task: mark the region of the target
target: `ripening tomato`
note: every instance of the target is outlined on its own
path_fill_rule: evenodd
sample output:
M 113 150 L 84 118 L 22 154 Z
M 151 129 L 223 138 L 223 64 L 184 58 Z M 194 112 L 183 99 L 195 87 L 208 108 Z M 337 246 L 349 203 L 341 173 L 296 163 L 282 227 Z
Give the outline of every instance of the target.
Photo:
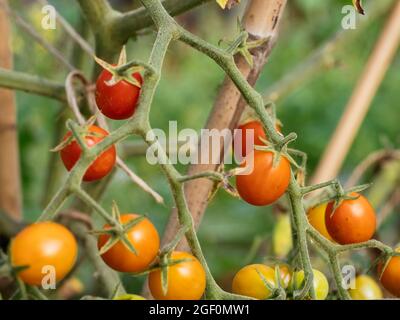
M 132 227 L 126 234 L 127 238 L 134 247 L 137 253 L 137 255 L 131 251 L 124 245 L 122 241 L 119 241 L 101 256 L 105 263 L 113 269 L 122 272 L 141 272 L 148 268 L 155 259 L 158 253 L 160 244 L 159 236 L 156 229 L 149 219 L 145 218 L 137 224 Z M 120 223 L 125 224 L 134 219 L 140 216 L 136 214 L 122 214 L 120 218 Z M 106 234 L 98 236 L 98 248 L 100 249 L 106 243 L 110 236 Z M 105 225 L 104 229 L 110 228 L 110 225 Z
M 116 161 L 116 149 L 114 145 L 105 150 L 100 156 L 99 155 L 89 167 L 85 173 L 83 179 L 85 181 L 93 181 L 101 179 L 111 172 Z M 60 155 L 65 167 L 69 171 L 71 170 L 79 159 L 82 151 L 78 143 L 73 139 L 68 145 L 61 150 Z M 89 148 L 98 143 L 108 135 L 107 131 L 92 124 L 88 129 L 88 135 L 84 138 Z M 65 135 L 64 140 L 68 139 L 72 134 L 70 131 Z
M 399 298 L 400 298 L 400 257 L 398 256 L 395 256 L 391 257 L 389 262 L 382 275 L 380 280 L 384 288 L 388 291 L 393 295 Z M 381 271 L 382 265 L 380 265 L 379 268 L 379 274 Z M 397 248 L 396 251 L 400 253 L 400 248 Z
M 271 204 L 280 198 L 287 190 L 290 180 L 291 173 L 290 164 L 286 157 L 281 156 L 275 167 L 273 165 L 274 153 L 267 151 L 269 152 L 255 150 L 255 151 L 247 156 L 241 167 L 245 167 L 247 163 L 250 165 L 252 161 L 248 159 L 253 159 L 253 169 L 250 174 L 241 174 L 236 176 L 236 186 L 241 198 L 250 204 L 257 206 L 263 206 Z
M 62 280 L 70 271 L 74 266 L 77 256 L 78 249 L 76 240 L 72 233 L 67 228 L 60 224 L 48 221 L 35 223 L 28 226 L 18 233 L 11 243 L 10 252 L 11 264 L 15 267 L 19 267 L 26 266 L 27 268 L 18 273 L 18 277 L 27 284 L 37 286 L 41 285 L 43 278 L 53 270 L 44 268 L 47 266 L 54 267 L 55 277 L 56 281 Z
M 254 299 L 265 300 L 271 296 L 271 292 L 265 284 L 263 278 L 259 275 L 261 274 L 272 287 L 276 287 L 277 285 L 275 281 L 275 266 L 271 267 L 263 264 L 253 264 L 244 267 L 237 272 L 232 283 L 232 292 L 236 294 L 256 298 Z M 287 288 L 291 280 L 291 273 L 290 268 L 286 265 L 283 264 L 279 266 L 282 288 Z
M 275 273 L 274 269 L 268 266 L 261 264 L 253 264 L 244 267 L 237 272 L 233 280 L 232 285 L 232 292 L 239 295 L 247 296 L 252 297 L 256 299 L 263 300 L 269 298 L 271 294 L 271 292 L 265 284 L 260 274 L 262 274 L 265 279 L 272 287 L 276 287 L 275 280 Z
M 165 296 L 162 289 L 161 276 L 161 270 L 156 270 L 150 273 L 148 280 L 150 291 L 153 297 L 158 300 L 199 300 L 202 296 L 205 290 L 206 284 L 206 274 L 201 264 L 195 257 L 188 253 L 184 252 L 174 251 L 171 255 L 171 260 L 174 261 L 184 259 L 190 259 L 189 261 L 181 262 L 168 267 L 168 275 L 167 292 Z
M 327 206 L 326 202 L 323 204 L 319 205 L 310 209 L 307 216 L 310 224 L 323 236 L 327 239 L 333 242 L 335 242 L 334 241 L 328 232 L 326 227 L 325 218 L 325 213 Z
M 245 123 L 239 126 L 237 130 L 241 130 L 241 155 L 243 158 L 248 154 L 253 151 L 253 149 L 247 150 L 246 151 L 247 137 L 247 132 L 251 130 L 253 130 L 253 135 L 254 139 L 252 143 L 254 144 L 252 145 L 258 145 L 263 146 L 266 144 L 261 140 L 267 140 L 263 127 L 261 122 L 257 120 L 253 120 Z M 280 126 L 276 125 L 276 130 L 281 133 L 281 129 Z
M 338 206 L 332 215 L 332 211 L 334 206 L 333 202 L 329 203 L 326 210 L 325 219 L 326 226 L 329 233 L 334 240 L 340 244 L 349 244 L 362 242 L 370 240 L 375 232 L 376 226 L 376 216 L 374 210 L 366 198 L 354 192 L 349 195 L 358 198 L 354 200 L 345 200 Z
M 323 273 L 318 270 L 314 269 L 313 270 L 313 285 L 315 292 L 317 301 L 318 300 L 325 300 L 329 292 L 329 284 L 327 279 Z M 302 288 L 304 280 L 304 272 L 302 269 L 301 271 L 295 272 L 293 276 L 293 286 L 296 290 L 300 290 Z
M 350 297 L 354 300 L 375 300 L 382 299 L 383 295 L 381 290 L 379 286 L 374 279 L 367 275 L 358 275 L 355 280 L 355 288 L 349 290 Z
M 122 80 L 113 85 L 108 85 L 106 82 L 112 78 L 112 74 L 108 70 L 103 70 L 100 74 L 96 82 L 96 93 L 95 91 L 96 102 L 99 109 L 106 117 L 116 120 L 121 120 L 130 118 L 135 112 L 140 94 L 141 89 L 138 87 L 124 80 Z M 143 80 L 140 74 L 136 72 L 131 75 L 142 84 Z

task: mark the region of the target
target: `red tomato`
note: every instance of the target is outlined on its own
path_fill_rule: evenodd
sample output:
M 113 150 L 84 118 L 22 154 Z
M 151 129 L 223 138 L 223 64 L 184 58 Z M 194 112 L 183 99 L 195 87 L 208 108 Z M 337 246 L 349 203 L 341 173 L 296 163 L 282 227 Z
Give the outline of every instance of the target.
M 135 112 L 141 89 L 138 87 L 126 81 L 122 80 L 114 85 L 110 86 L 105 83 L 112 78 L 112 74 L 108 70 L 103 70 L 96 81 L 96 90 L 95 94 L 96 98 L 96 102 L 99 109 L 106 117 L 116 120 L 121 120 L 130 118 Z M 142 84 L 143 82 L 142 76 L 138 73 L 134 73 L 131 75 Z
M 376 229 L 376 216 L 374 210 L 366 198 L 354 192 L 349 195 L 353 197 L 359 196 L 354 200 L 345 200 L 338 206 L 332 215 L 332 211 L 334 206 L 333 202 L 329 203 L 326 210 L 325 217 L 326 226 L 329 233 L 334 240 L 340 244 L 347 244 L 363 242 L 371 239 Z
M 152 223 L 146 218 L 145 218 L 129 230 L 126 234 L 128 239 L 134 247 L 137 253 L 137 255 L 129 250 L 121 241 L 118 242 L 101 256 L 107 265 L 116 270 L 122 272 L 141 272 L 148 268 L 155 259 L 158 253 L 160 244 L 158 232 Z M 125 224 L 134 219 L 140 217 L 136 214 L 123 214 L 120 218 L 121 223 Z M 101 235 L 98 240 L 98 248 L 100 248 L 106 243 L 109 238 L 109 235 Z M 105 224 L 104 229 L 111 227 Z
M 250 204 L 260 206 L 268 205 L 279 199 L 286 191 L 290 182 L 291 170 L 289 161 L 283 156 L 281 156 L 278 164 L 273 168 L 273 162 L 274 154 L 271 152 L 259 151 L 255 150 L 254 153 L 248 155 L 248 157 L 254 156 L 254 167 L 252 172 L 246 175 L 244 174 L 236 176 L 236 183 L 237 189 L 241 198 Z M 240 167 L 245 167 L 247 160 Z
M 90 166 L 87 170 L 83 178 L 84 181 L 91 181 L 98 180 L 110 173 L 113 168 L 116 161 L 116 150 L 115 146 L 111 146 L 111 147 L 104 151 Z M 78 143 L 74 140 L 61 150 L 60 155 L 65 167 L 69 171 L 73 168 L 75 164 L 79 159 L 82 151 Z M 93 125 L 89 127 L 88 131 L 96 135 L 89 135 L 85 137 L 86 143 L 90 147 L 100 142 L 104 137 L 108 135 L 107 131 L 99 127 Z M 65 135 L 64 140 L 68 139 L 72 134 L 70 131 Z
M 253 148 L 249 150 L 246 150 L 247 134 L 247 132 L 253 130 L 253 134 L 254 138 L 253 143 L 255 145 L 264 146 L 265 144 L 261 139 L 267 140 L 263 127 L 261 122 L 257 120 L 253 120 L 245 123 L 239 126 L 238 129 L 241 130 L 241 156 L 244 157 L 248 154 L 253 151 Z M 281 133 L 281 128 L 277 125 L 276 126 L 276 130 Z

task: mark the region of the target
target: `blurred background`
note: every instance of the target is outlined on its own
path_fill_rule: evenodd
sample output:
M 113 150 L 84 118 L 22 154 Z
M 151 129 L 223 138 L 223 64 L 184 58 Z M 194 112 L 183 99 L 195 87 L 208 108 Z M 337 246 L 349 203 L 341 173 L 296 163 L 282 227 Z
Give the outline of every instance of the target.
M 341 45 L 333 55 L 334 67 L 327 68 L 301 84 L 277 102 L 277 114 L 283 125 L 283 133 L 296 132 L 299 136 L 294 146 L 308 154 L 308 175 L 312 175 L 360 75 L 387 16 L 387 11 L 370 21 L 360 30 L 348 31 L 354 33 L 352 39 Z M 250 206 L 220 190 L 208 208 L 199 231 L 199 236 L 207 259 L 216 279 L 226 287 L 231 277 L 248 259 L 258 261 L 272 254 L 272 233 L 277 218 L 268 207 L 261 208 Z M 152 108 L 151 121 L 154 128 L 168 129 L 168 122 L 175 119 L 178 123 L 178 129 L 189 128 L 200 130 L 205 123 L 219 87 L 225 74 L 206 57 L 179 43 L 175 43 L 171 47 L 165 62 L 162 79 Z M 49 164 L 53 155 L 49 150 L 57 144 L 57 129 L 65 107 L 57 101 L 17 91 L 18 125 L 23 189 L 23 212 L 27 221 L 34 221 L 58 186 L 49 184 Z M 326 1 L 304 0 L 289 0 L 283 21 L 278 42 L 256 85 L 259 92 L 264 92 L 300 64 L 317 48 L 341 30 L 342 7 L 351 1 L 330 0 Z M 378 92 L 347 157 L 339 178 L 344 182 L 358 163 L 374 151 L 390 146 L 398 146 L 399 141 L 400 99 L 400 55 L 397 54 Z M 173 203 L 167 183 L 158 168 L 148 164 L 145 157 L 140 155 L 128 158 L 129 166 L 165 198 L 165 205 L 160 205 L 135 185 L 121 171 L 115 174 L 101 201 L 105 208 L 110 208 L 113 200 L 117 202 L 122 212 L 134 212 L 148 215 L 162 234 Z M 215 3 L 211 2 L 177 18 L 181 24 L 208 41 L 215 43 L 222 39 L 233 39 L 237 32 L 236 19 L 241 16 L 246 5 L 245 0 L 231 11 L 220 11 Z M 13 23 L 12 47 L 14 54 L 14 69 L 38 75 L 63 82 L 68 71 Z M 60 30 L 43 30 L 40 26 L 42 17 L 41 6 L 35 1 L 16 0 L 9 3 L 49 41 L 82 68 L 86 75 L 90 76 L 94 63 L 87 54 L 73 48 L 73 42 Z M 89 30 L 75 1 L 51 0 L 51 4 L 82 34 L 92 41 Z M 150 29 L 136 39 L 130 40 L 128 47 L 128 58 L 147 59 L 156 33 Z M 91 268 L 87 266 L 80 270 L 78 276 L 89 292 L 94 285 Z M 398 234 L 394 233 L 393 226 L 398 229 L 400 219 L 397 214 L 387 222 L 390 241 L 399 241 Z M 124 276 L 124 282 L 131 292 L 139 292 L 143 279 Z M 114 7 L 122 11 L 134 9 L 136 1 L 110 1 Z M 256 238 L 262 243 L 260 249 L 253 257 L 247 257 Z M 60 184 L 67 173 L 60 166 Z M 369 20 L 368 16 L 357 18 L 359 22 Z M 136 143 L 133 137 L 125 143 Z M 114 122 L 112 126 L 119 126 L 121 122 Z M 184 173 L 185 167 L 178 167 Z M 56 166 L 62 162 L 58 158 Z

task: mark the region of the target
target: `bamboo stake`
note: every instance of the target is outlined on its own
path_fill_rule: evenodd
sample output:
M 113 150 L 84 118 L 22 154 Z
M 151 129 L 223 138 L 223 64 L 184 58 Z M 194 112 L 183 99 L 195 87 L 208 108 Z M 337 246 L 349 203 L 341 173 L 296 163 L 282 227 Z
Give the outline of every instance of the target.
M 387 22 L 379 38 L 363 72 L 338 125 L 325 151 L 310 184 L 315 184 L 335 178 L 340 170 L 342 165 L 349 150 L 378 89 L 397 51 L 400 41 L 400 1 L 397 1 Z
M 16 105 L 14 92 L 4 89 L 0 89 L 0 144 L 1 148 L 0 157 L 0 210 L 4 210 L 10 216 L 18 220 L 22 219 L 21 206 L 21 195 L 20 176 L 19 159 L 16 112 Z M 12 52 L 10 46 L 10 36 L 11 32 L 8 17 L 4 8 L 7 4 L 7 0 L 0 0 L 0 32 L 2 36 L 0 43 L 0 67 L 12 69 Z
M 279 23 L 284 11 L 286 0 L 276 0 L 270 1 L 258 0 L 254 0 L 249 3 L 244 16 L 244 26 L 251 36 L 262 38 L 270 37 L 268 45 L 261 48 L 255 52 L 253 70 L 241 55 L 236 57 L 236 62 L 241 72 L 247 79 L 250 84 L 254 85 L 276 41 Z M 246 105 L 239 91 L 230 79 L 227 76 L 219 92 L 218 96 L 205 126 L 206 129 L 215 129 L 222 130 L 228 128 L 231 130 L 235 128 Z M 196 228 L 200 225 L 204 212 L 208 204 L 208 198 L 213 186 L 213 182 L 208 179 L 198 179 L 185 183 L 185 193 L 189 209 L 191 211 Z M 164 244 L 171 241 L 179 228 L 176 211 L 173 211 L 166 228 L 162 241 Z M 216 171 L 219 166 L 214 164 L 199 164 L 197 165 L 191 165 L 188 170 L 188 175 L 194 175 L 204 171 Z M 188 248 L 185 239 L 178 245 L 178 249 L 183 250 Z

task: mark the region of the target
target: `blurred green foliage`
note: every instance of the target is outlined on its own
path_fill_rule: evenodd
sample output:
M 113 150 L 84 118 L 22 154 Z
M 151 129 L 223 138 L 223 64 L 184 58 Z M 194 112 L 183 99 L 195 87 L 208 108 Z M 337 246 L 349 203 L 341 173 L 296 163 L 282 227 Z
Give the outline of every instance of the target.
M 295 146 L 309 154 L 309 173 L 313 171 L 339 118 L 383 24 L 383 19 L 377 19 L 350 44 L 340 51 L 340 67 L 332 71 L 326 72 L 300 87 L 278 104 L 278 115 L 284 125 L 284 132 L 297 132 L 299 137 Z M 180 44 L 173 44 L 170 49 L 165 64 L 163 77 L 153 105 L 151 119 L 153 127 L 167 129 L 169 120 L 178 120 L 178 129 L 187 128 L 201 129 L 213 104 L 218 88 L 224 77 L 223 72 L 206 57 Z M 274 219 L 269 208 L 258 208 L 250 206 L 220 191 L 207 210 L 199 234 L 206 255 L 217 278 L 225 278 L 240 267 L 253 241 L 256 236 L 270 237 Z M 278 43 L 257 84 L 257 88 L 262 92 L 301 62 L 316 48 L 341 28 L 341 9 L 345 1 L 290 0 Z M 55 120 L 64 106 L 51 100 L 17 92 L 19 137 L 20 141 L 24 200 L 24 214 L 28 220 L 34 220 L 41 212 L 51 147 L 55 144 L 54 133 L 58 126 Z M 400 59 L 397 55 L 378 93 L 346 160 L 341 176 L 347 176 L 351 169 L 371 152 L 382 147 L 382 137 L 395 144 L 399 140 Z M 129 160 L 130 167 L 166 198 L 166 206 L 158 205 L 120 172 L 116 174 L 106 192 L 102 203 L 107 209 L 115 199 L 122 210 L 147 214 L 156 225 L 161 235 L 173 204 L 168 186 L 159 169 L 148 164 L 144 156 Z M 236 18 L 244 10 L 245 2 L 230 12 L 220 12 L 215 3 L 211 3 L 179 18 L 180 22 L 205 39 L 215 43 L 222 39 L 232 39 L 236 31 Z M 15 55 L 15 69 L 61 81 L 65 78 L 66 70 L 46 52 L 15 26 L 13 44 Z M 146 59 L 151 49 L 154 33 L 151 29 L 149 34 L 129 42 L 129 57 Z M 59 26 L 56 30 L 38 30 L 67 56 L 71 56 L 73 44 Z M 51 1 L 67 20 L 76 26 L 80 23 L 80 12 L 75 1 Z M 15 1 L 14 6 L 38 28 L 42 14 L 37 6 Z M 79 56 L 84 59 L 83 69 L 89 78 L 92 70 L 92 61 L 83 51 Z M 132 290 L 138 290 L 141 280 L 125 277 Z M 268 244 L 262 251 L 267 254 Z M 80 29 L 88 27 L 83 23 Z M 120 126 L 119 121 L 112 126 Z

